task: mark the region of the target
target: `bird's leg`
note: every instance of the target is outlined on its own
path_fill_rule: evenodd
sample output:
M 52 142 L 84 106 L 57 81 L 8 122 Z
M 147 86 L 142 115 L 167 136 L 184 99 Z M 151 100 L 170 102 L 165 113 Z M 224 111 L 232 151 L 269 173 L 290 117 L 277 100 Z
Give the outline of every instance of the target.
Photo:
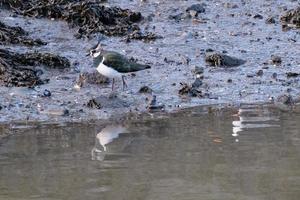
M 113 77 L 112 82 L 112 91 L 114 91 L 114 87 L 115 79 Z
M 127 88 L 127 83 L 125 81 L 125 77 L 126 76 L 122 75 L 123 89 L 124 92 L 125 88 Z

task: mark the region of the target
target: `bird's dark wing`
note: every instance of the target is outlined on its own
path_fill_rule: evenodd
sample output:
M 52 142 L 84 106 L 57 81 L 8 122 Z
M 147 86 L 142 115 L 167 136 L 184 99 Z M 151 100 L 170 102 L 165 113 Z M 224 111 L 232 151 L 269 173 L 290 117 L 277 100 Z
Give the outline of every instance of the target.
M 128 60 L 126 57 L 118 53 L 114 52 L 107 52 L 103 55 L 105 58 L 104 64 L 114 69 L 119 72 L 124 73 L 132 72 L 137 71 L 143 70 L 149 68 L 150 68 L 150 66 L 136 63 Z
M 107 66 L 112 68 L 119 72 L 123 73 L 130 72 L 130 66 L 126 57 L 118 53 L 114 52 L 106 52 L 106 53 L 102 55 L 106 58 L 105 59 L 103 63 L 104 64 Z

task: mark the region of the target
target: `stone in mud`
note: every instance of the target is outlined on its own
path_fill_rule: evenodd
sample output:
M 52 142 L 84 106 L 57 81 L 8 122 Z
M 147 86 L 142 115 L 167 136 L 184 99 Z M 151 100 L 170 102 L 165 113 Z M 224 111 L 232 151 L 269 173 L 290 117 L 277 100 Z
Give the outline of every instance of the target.
M 0 48 L 0 85 L 4 86 L 31 87 L 37 85 L 43 84 L 45 82 L 39 78 L 40 70 L 34 68 L 41 65 L 46 66 L 52 68 L 59 68 L 63 69 L 70 66 L 68 59 L 55 55 L 48 53 L 28 53 L 22 54 L 11 52 Z
M 27 36 L 28 34 L 27 32 L 20 27 L 15 27 L 9 26 L 0 21 L 0 45 L 9 44 L 23 44 L 29 46 L 34 46 L 34 45 L 38 46 L 43 45 L 45 45 L 48 44 L 38 39 L 36 40 L 32 39 Z
M 50 97 L 51 96 L 51 92 L 47 89 L 45 89 L 43 93 L 43 97 Z
M 287 77 L 287 78 L 291 78 L 300 76 L 300 73 L 292 72 L 288 72 L 286 73 Z
M 205 9 L 204 4 L 194 4 L 192 5 L 186 9 L 186 13 L 187 12 L 191 14 L 191 12 L 195 12 L 197 16 L 199 13 L 204 13 L 205 11 Z
M 210 66 L 221 67 L 234 67 L 242 65 L 247 62 L 244 60 L 240 59 L 223 54 L 214 52 L 208 52 L 210 53 L 206 53 L 205 58 L 206 64 L 207 62 Z
M 18 14 L 33 17 L 46 17 L 52 19 L 61 19 L 66 21 L 73 27 L 78 27 L 78 30 L 76 34 L 76 38 L 80 38 L 84 36 L 88 36 L 95 33 L 101 33 L 110 36 L 124 36 L 136 31 L 141 31 L 137 23 L 141 21 L 143 17 L 140 12 L 134 12 L 128 9 L 122 9 L 118 7 L 108 7 L 101 5 L 101 1 L 86 1 L 74 0 L 70 1 L 64 0 L 31 0 L 25 1 L 17 0 L 15 1 L 5 0 L 1 3 L 3 7 L 10 8 Z M 145 37 L 132 37 L 132 39 L 145 39 Z M 152 35 L 151 39 L 156 39 Z M 150 39 L 149 35 L 147 39 Z
M 193 84 L 192 82 L 192 88 L 197 88 L 203 85 L 203 83 L 201 79 L 202 78 L 196 78 L 194 82 Z
M 263 70 L 258 70 L 256 73 L 257 76 L 263 76 L 264 73 Z
M 281 65 L 282 61 L 281 57 L 280 56 L 272 55 L 271 58 L 271 62 L 270 60 L 271 64 L 275 65 L 279 66 L 277 65 Z
M 283 15 L 281 16 L 280 20 L 282 24 L 283 28 L 300 28 L 300 7 L 298 7 L 298 8 L 290 10 Z
M 265 24 L 275 24 L 276 22 L 274 18 L 275 17 L 270 17 L 268 18 L 267 18 L 265 22 L 267 23 Z
M 263 19 L 263 16 L 259 14 L 257 14 L 252 17 L 255 19 Z
M 204 68 L 203 67 L 195 66 L 193 70 L 191 71 L 196 75 L 200 75 L 204 73 Z
M 153 91 L 150 87 L 146 86 L 142 86 L 139 91 L 139 93 L 152 93 Z
M 283 94 L 285 95 L 281 95 L 277 98 L 276 102 L 279 103 L 281 103 L 288 106 L 291 106 L 295 104 L 295 101 L 293 97 L 289 94 Z

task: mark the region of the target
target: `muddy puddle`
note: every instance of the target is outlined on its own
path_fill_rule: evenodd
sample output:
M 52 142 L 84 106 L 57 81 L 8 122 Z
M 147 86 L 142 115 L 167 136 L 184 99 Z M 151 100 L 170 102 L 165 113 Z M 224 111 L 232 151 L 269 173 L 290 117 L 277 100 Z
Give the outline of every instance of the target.
M 279 199 L 298 200 L 300 195 L 300 176 L 299 172 L 300 158 L 300 114 L 279 111 L 261 106 L 254 106 L 248 105 L 236 110 L 224 110 L 212 112 L 204 108 L 195 109 L 167 117 L 162 116 L 158 119 L 148 117 L 137 119 L 131 118 L 117 122 L 106 122 L 78 124 L 51 124 L 13 125 L 1 128 L 1 132 L 8 131 L 11 135 L 0 140 L 0 199 L 20 200 L 33 199 L 41 200 L 82 199 L 104 199 L 108 200 L 125 199 L 179 199 L 254 199 L 258 200 L 273 199 Z

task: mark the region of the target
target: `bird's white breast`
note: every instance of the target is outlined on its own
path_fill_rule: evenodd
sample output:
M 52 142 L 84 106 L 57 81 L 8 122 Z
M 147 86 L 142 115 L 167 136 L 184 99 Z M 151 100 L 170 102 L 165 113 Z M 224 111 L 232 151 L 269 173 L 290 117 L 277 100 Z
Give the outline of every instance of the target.
M 104 64 L 103 65 L 104 60 L 103 58 L 103 60 L 99 65 L 97 68 L 97 71 L 103 75 L 109 78 L 118 78 L 118 77 L 120 78 L 122 76 L 121 73 L 120 73 L 112 68 L 109 67 Z

